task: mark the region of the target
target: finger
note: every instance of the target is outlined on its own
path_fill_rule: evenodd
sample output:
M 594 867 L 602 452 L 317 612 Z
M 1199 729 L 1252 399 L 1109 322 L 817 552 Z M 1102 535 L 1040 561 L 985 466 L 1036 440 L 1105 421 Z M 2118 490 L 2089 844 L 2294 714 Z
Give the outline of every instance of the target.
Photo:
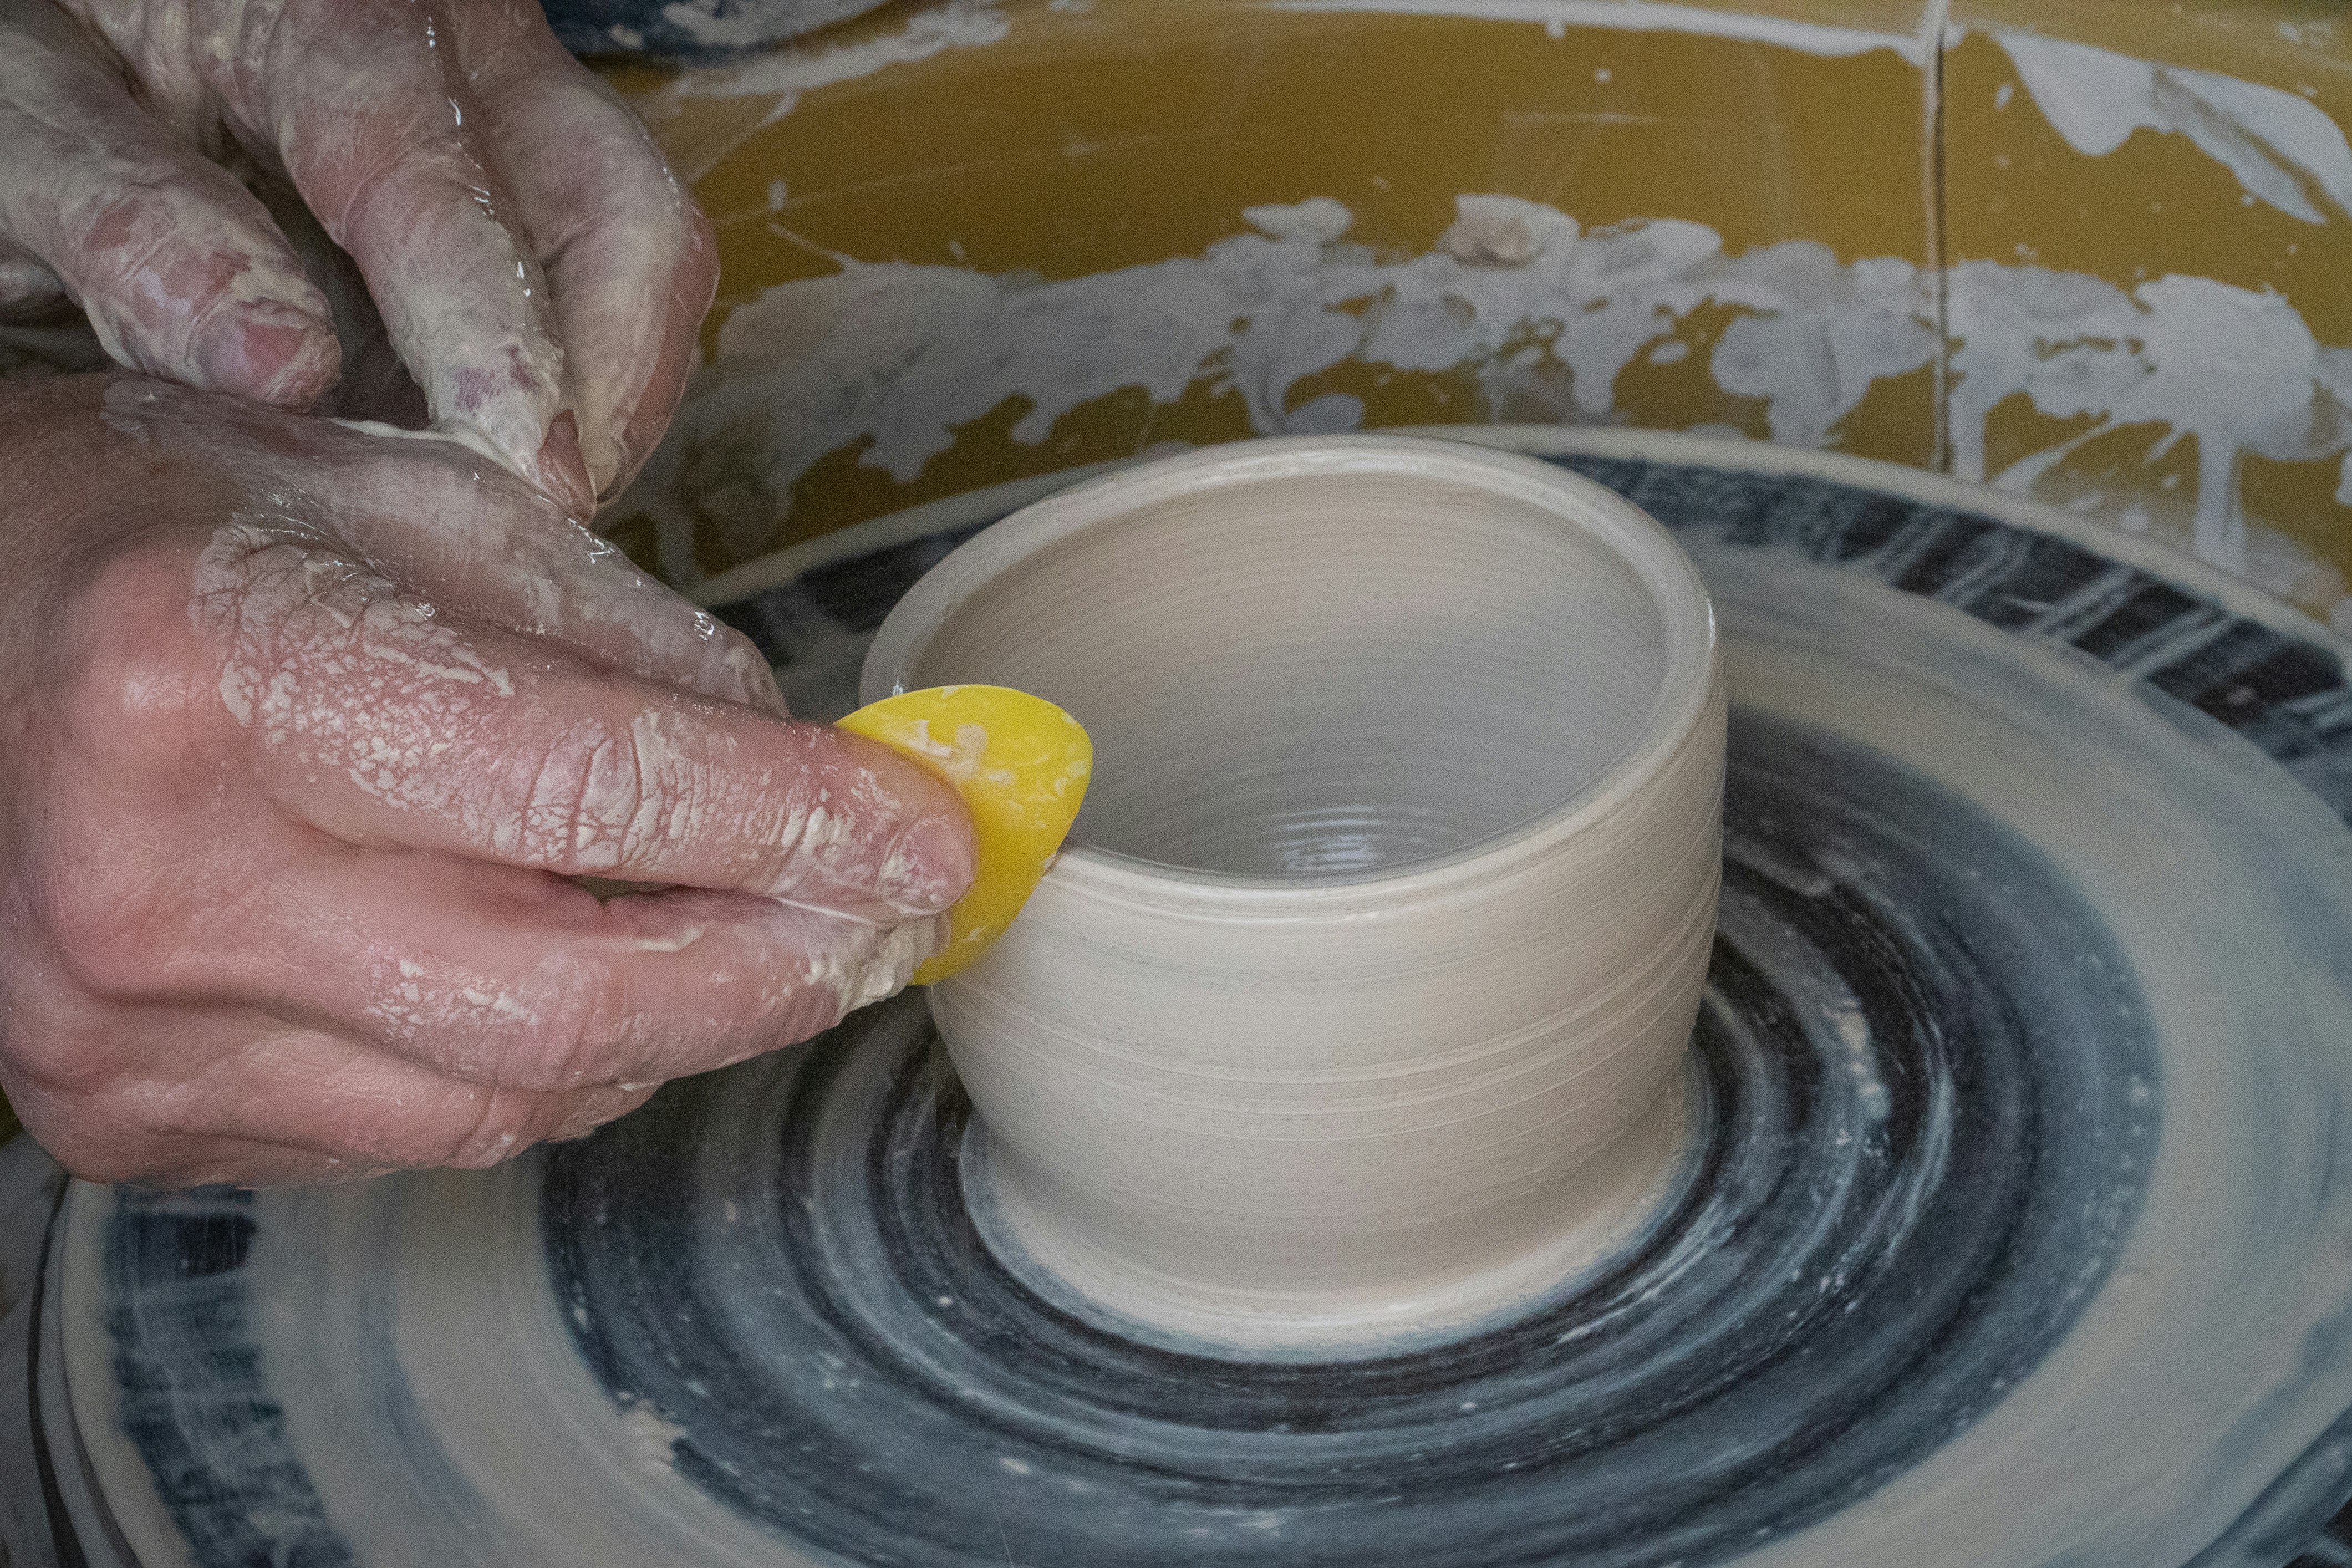
M 0 233 L 39 261 L 82 304 L 108 353 L 121 363 L 196 386 L 288 407 L 309 407 L 336 381 L 340 357 L 327 305 L 256 198 L 227 174 L 155 125 L 49 6 L 15 6 L 0 14 Z
M 651 1085 L 626 1089 L 599 1087 L 544 1095 L 458 1080 L 330 1034 L 279 1029 L 259 1034 L 217 1058 L 207 1070 L 182 1083 L 131 1085 L 109 1096 L 104 1108 L 120 1124 L 142 1129 L 149 1139 L 196 1145 L 215 1142 L 273 1143 L 314 1152 L 325 1160 L 362 1172 L 429 1167 L 486 1168 L 550 1139 L 580 1135 L 635 1108 L 654 1092 Z
M 288 0 L 256 9 L 269 21 L 259 68 L 240 89 L 244 116 L 272 132 L 274 146 L 294 184 L 331 237 L 358 263 L 395 347 L 423 389 L 434 419 L 478 432 L 523 476 L 583 517 L 593 510 L 595 490 L 583 461 L 549 294 L 534 253 L 509 224 L 510 198 L 478 151 L 478 125 L 466 125 L 455 65 L 436 8 L 403 0 Z
M 310 856 L 272 885 L 267 918 L 266 964 L 247 983 L 314 1023 L 460 1081 L 543 1095 L 598 1087 L 627 1090 L 730 1064 L 820 1034 L 855 1008 L 901 990 L 945 936 L 938 916 L 881 926 L 749 895 L 680 889 L 603 900 L 558 877 L 438 857 L 336 847 Z
M 220 1183 L 245 1185 L 355 1179 L 398 1169 L 492 1166 L 541 1142 L 579 1136 L 638 1107 L 654 1089 L 595 1088 L 546 1095 L 460 1081 L 327 1033 L 286 1027 L 246 1008 L 221 1008 L 207 1014 L 151 1012 L 150 1027 L 171 1031 L 177 1062 L 191 1057 L 204 1065 L 174 1078 L 125 1078 L 78 1096 L 21 1080 L 10 1086 L 28 1128 L 50 1152 L 85 1179 L 184 1185 Z M 140 1026 L 136 1015 L 116 1026 Z
M 624 676 L 599 676 L 560 652 L 505 632 L 459 625 L 357 566 L 248 522 L 222 528 L 196 563 L 191 618 L 223 664 L 217 693 L 251 749 L 249 765 L 282 809 L 348 844 L 430 850 L 556 872 L 749 892 L 884 923 L 942 912 L 969 884 L 972 864 L 969 821 L 950 786 L 880 746 L 829 727 L 781 721 Z
M 621 550 L 462 448 L 448 445 L 390 442 L 358 432 L 341 432 L 322 448 L 334 479 L 320 489 L 314 511 L 330 518 L 334 531 L 385 573 L 466 618 L 552 641 L 615 668 L 782 715 L 785 704 L 768 663 L 751 641 L 635 566 Z
M 548 640 L 601 665 L 781 715 L 785 707 L 771 669 L 751 642 L 636 568 L 622 552 L 569 518 L 561 508 L 463 445 L 446 439 L 388 437 L 317 421 L 299 422 L 152 384 L 124 382 L 108 390 L 104 405 L 110 427 L 193 466 L 229 468 L 221 510 L 252 511 L 252 498 L 268 498 L 270 513 L 336 536 L 383 574 L 407 584 L 439 611 Z M 176 625 L 184 612 L 159 606 Z
M 555 40 L 538 5 L 523 0 L 487 0 L 454 9 L 460 58 L 485 131 L 483 139 L 546 276 L 571 371 L 583 455 L 599 494 L 611 494 L 633 476 L 665 430 L 692 364 L 696 333 L 716 291 L 718 269 L 715 242 L 707 220 L 669 169 L 644 126 L 611 88 L 572 58 Z

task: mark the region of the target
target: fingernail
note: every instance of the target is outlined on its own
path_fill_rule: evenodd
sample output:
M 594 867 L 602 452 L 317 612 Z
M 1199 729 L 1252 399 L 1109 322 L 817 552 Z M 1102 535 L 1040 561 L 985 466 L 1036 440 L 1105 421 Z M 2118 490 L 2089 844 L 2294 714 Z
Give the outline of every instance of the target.
M 963 824 L 941 817 L 926 817 L 908 826 L 892 846 L 877 879 L 877 893 L 895 909 L 912 916 L 935 914 L 950 908 L 970 885 L 975 869 L 971 835 Z
M 204 388 L 249 397 L 275 406 L 299 409 L 312 405 L 335 383 L 340 370 L 340 349 L 332 331 L 322 322 L 298 309 L 278 301 L 260 301 L 218 311 L 195 331 L 188 349 Z
M 583 518 L 593 516 L 596 503 L 596 493 L 581 450 L 576 418 L 568 409 L 555 416 L 534 460 L 535 477 L 541 489 L 568 510 Z

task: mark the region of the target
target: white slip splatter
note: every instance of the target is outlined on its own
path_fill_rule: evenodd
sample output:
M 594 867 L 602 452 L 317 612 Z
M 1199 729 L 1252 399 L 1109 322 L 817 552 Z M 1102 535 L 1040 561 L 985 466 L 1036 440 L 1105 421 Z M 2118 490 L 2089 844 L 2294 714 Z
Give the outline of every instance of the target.
M 1876 383 L 1930 364 L 1937 350 L 1936 275 L 1894 257 L 1843 262 L 1823 244 L 1791 240 L 1730 256 L 1714 228 L 1680 219 L 1636 221 L 1589 231 L 1554 207 L 1502 195 L 1467 195 L 1437 248 L 1420 256 L 1390 256 L 1348 240 L 1344 206 L 1328 198 L 1246 213 L 1251 227 L 1192 256 L 1054 282 L 952 267 L 847 261 L 836 274 L 779 284 L 731 313 L 643 489 L 664 521 L 666 566 L 692 575 L 691 530 L 699 521 L 740 556 L 757 552 L 789 511 L 791 486 L 826 455 L 864 442 L 863 464 L 911 482 L 967 423 L 1012 399 L 1026 407 L 1011 437 L 1034 446 L 1072 409 L 1126 389 L 1170 405 L 1196 384 L 1239 396 L 1259 434 L 1354 428 L 1364 411 L 1343 393 L 1293 401 L 1299 383 L 1344 363 L 1474 377 L 1480 419 L 1574 423 L 1622 420 L 1614 384 L 1628 364 L 1705 354 L 1717 386 L 1761 404 L 1764 428 L 1780 444 L 1824 447 Z M 2244 516 L 2235 476 L 2242 453 L 2291 461 L 2352 458 L 2352 351 L 2321 344 L 2284 299 L 2197 277 L 2166 276 L 2127 290 L 2088 274 L 1971 261 L 1947 272 L 1953 468 L 1963 476 L 2029 492 L 2087 439 L 2130 426 L 2157 431 L 2156 456 L 2193 436 L 2200 480 L 2164 521 L 2193 537 L 2200 554 L 2323 614 L 2346 593 L 2340 572 Z M 2022 392 L 2042 415 L 2094 420 L 2083 435 L 1991 473 L 1984 432 L 1993 407 Z M 1713 342 L 1689 328 L 1702 306 L 1732 312 Z
M 2153 63 L 2087 45 L 2029 34 L 1998 34 L 1999 41 L 2042 113 L 2076 153 L 2104 157 L 2141 129 L 2187 136 L 2201 152 L 2232 170 L 2249 195 L 2312 225 L 2352 214 L 2352 150 L 2342 129 L 2323 110 L 2294 92 L 2216 73 Z

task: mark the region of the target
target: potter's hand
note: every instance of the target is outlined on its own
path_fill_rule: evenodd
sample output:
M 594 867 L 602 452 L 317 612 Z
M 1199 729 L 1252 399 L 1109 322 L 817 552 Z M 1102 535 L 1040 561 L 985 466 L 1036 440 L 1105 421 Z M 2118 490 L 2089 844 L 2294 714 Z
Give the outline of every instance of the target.
M 967 820 L 950 788 L 869 741 L 787 720 L 755 651 L 648 580 L 528 488 L 448 440 L 377 437 L 121 375 L 0 385 L 10 460 L 0 468 L 0 1081 L 35 1134 L 81 1175 L 177 1182 L 310 1180 L 392 1167 L 488 1163 L 537 1140 L 581 1132 L 640 1103 L 652 1084 L 804 1037 L 904 981 L 938 942 L 972 864 Z M 604 901 L 568 877 L 676 886 Z
M 582 515 L 636 468 L 667 425 L 716 278 L 709 230 L 632 114 L 556 44 L 533 0 L 0 0 L 0 310 L 65 294 L 82 304 L 115 360 L 157 375 L 286 408 L 313 407 L 343 369 L 328 304 L 281 231 L 232 169 L 290 188 L 358 267 L 400 360 L 421 385 L 435 421 L 476 431 L 545 492 Z

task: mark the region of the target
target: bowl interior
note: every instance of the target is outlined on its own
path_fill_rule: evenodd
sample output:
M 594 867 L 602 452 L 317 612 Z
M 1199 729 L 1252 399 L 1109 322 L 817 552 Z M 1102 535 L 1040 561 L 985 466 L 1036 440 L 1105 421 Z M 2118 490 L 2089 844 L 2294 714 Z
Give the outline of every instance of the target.
M 1055 700 L 1087 726 L 1097 745 L 1096 773 L 1073 838 L 1096 848 L 1187 870 L 1295 879 L 1362 875 L 1461 851 L 1570 800 L 1634 744 L 1661 694 L 1669 656 L 1666 615 L 1634 567 L 1581 522 L 1572 493 L 1549 505 L 1441 476 L 1381 472 L 1275 477 L 1141 500 L 1016 559 L 948 616 L 914 660 L 910 684 L 983 681 L 1015 686 Z

